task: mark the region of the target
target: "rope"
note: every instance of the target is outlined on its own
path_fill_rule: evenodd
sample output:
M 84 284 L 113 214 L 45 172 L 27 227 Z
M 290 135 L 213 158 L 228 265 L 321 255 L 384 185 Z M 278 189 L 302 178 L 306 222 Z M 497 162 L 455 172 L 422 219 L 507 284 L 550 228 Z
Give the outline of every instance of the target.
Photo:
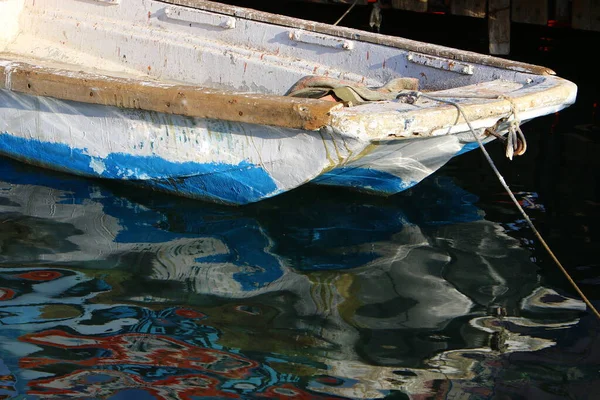
M 424 97 L 431 100 L 449 104 L 457 108 L 459 112 L 465 120 L 472 134 L 476 140 L 485 157 L 504 188 L 534 233 L 553 260 L 567 279 L 589 308 L 596 316 L 600 321 L 600 314 L 590 301 L 585 295 L 552 251 L 514 195 L 512 191 L 499 171 L 484 146 L 481 140 L 475 131 L 461 106 L 456 102 L 426 95 L 420 92 L 414 93 L 418 97 Z M 513 106 L 513 114 L 516 111 Z
M 338 23 L 342 21 L 351 10 L 355 7 L 359 0 L 355 0 L 354 2 L 348 9 L 333 25 L 338 25 Z

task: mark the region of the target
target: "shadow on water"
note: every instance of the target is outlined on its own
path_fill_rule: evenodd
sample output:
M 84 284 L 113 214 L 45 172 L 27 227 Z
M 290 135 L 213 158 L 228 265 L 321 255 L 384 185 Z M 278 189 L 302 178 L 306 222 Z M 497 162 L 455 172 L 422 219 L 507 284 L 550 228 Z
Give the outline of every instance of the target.
M 405 193 L 386 199 L 310 187 L 243 208 L 217 206 L 51 173 L 0 158 L 0 359 L 0 396 L 26 395 L 30 398 L 289 398 L 398 398 L 403 396 L 468 394 L 477 398 L 532 388 L 545 391 L 580 390 L 596 378 L 594 368 L 573 360 L 561 363 L 549 378 L 546 369 L 525 359 L 516 363 L 510 358 L 529 353 L 542 357 L 580 328 L 583 304 L 541 284 L 538 268 L 531 260 L 531 253 L 499 223 L 489 221 L 478 205 L 478 198 L 456 185 L 452 179 L 439 174 Z

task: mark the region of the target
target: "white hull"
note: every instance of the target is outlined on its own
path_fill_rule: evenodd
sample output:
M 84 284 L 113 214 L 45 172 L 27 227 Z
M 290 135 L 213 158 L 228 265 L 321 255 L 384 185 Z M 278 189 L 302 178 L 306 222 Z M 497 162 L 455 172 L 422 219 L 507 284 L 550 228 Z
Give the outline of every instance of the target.
M 285 92 L 303 77 L 314 75 L 343 80 L 357 86 L 380 87 L 398 77 L 420 79 L 419 85 L 428 95 L 460 103 L 480 139 L 488 140 L 483 131 L 496 126 L 499 134 L 505 133 L 509 123 L 524 121 L 557 111 L 575 102 L 576 86 L 541 67 L 359 31 L 322 25 L 199 0 L 127 1 L 122 2 L 31 0 L 2 0 L 0 20 L 7 28 L 0 34 L 0 154 L 45 167 L 85 176 L 129 181 L 162 191 L 228 204 L 244 204 L 262 200 L 310 182 L 347 187 L 382 195 L 394 194 L 416 184 L 445 164 L 449 159 L 476 144 L 466 122 L 452 105 L 422 98 L 410 104 L 394 100 L 376 101 L 345 107 L 340 103 L 284 96 Z
M 46 167 L 84 176 L 132 181 L 161 190 L 173 191 L 184 196 L 231 204 L 249 203 L 287 191 L 303 184 L 343 161 L 353 152 L 359 153 L 368 144 L 349 137 L 345 138 L 315 132 L 243 123 L 185 117 L 160 113 L 93 105 L 54 99 L 19 95 L 1 89 L 0 101 L 5 107 L 0 108 L 0 154 Z

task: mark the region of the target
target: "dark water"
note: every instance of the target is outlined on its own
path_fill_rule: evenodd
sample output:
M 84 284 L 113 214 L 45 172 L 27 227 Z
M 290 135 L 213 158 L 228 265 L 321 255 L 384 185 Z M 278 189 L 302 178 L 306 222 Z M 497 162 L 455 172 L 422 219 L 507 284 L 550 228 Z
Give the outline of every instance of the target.
M 600 344 L 597 320 L 586 308 L 524 223 L 478 151 L 457 158 L 413 190 L 385 199 L 311 186 L 247 207 L 231 209 L 48 172 L 0 158 L 0 398 L 176 399 L 217 398 L 563 399 L 600 399 Z M 488 149 L 544 237 L 588 297 L 599 307 L 600 129 L 596 112 L 598 82 L 592 60 L 584 51 L 598 36 L 517 26 L 512 33 L 529 40 L 514 40 L 511 58 L 544 64 L 580 85 L 579 102 L 563 112 L 523 125 L 530 144 L 527 154 L 511 162 L 503 158 L 501 144 L 491 143 Z M 480 26 L 474 21 L 463 47 L 481 51 Z M 445 35 L 448 41 L 460 42 L 456 35 Z

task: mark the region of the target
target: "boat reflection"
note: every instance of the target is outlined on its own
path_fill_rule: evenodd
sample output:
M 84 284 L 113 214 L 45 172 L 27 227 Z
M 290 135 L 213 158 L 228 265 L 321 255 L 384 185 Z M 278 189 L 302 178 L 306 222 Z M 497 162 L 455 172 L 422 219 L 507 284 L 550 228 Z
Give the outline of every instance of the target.
M 10 161 L 0 160 L 0 219 L 2 223 L 0 259 L 0 397 L 21 394 L 36 398 L 256 398 L 383 398 L 400 392 L 411 397 L 456 391 L 482 396 L 493 388 L 475 383 L 475 374 L 497 375 L 503 355 L 516 351 L 537 351 L 555 343 L 542 332 L 574 325 L 583 305 L 542 287 L 528 252 L 498 224 L 485 219 L 474 198 L 441 175 L 391 199 L 376 199 L 334 191 L 303 189 L 273 200 L 241 208 L 229 208 L 128 189 L 33 169 Z

